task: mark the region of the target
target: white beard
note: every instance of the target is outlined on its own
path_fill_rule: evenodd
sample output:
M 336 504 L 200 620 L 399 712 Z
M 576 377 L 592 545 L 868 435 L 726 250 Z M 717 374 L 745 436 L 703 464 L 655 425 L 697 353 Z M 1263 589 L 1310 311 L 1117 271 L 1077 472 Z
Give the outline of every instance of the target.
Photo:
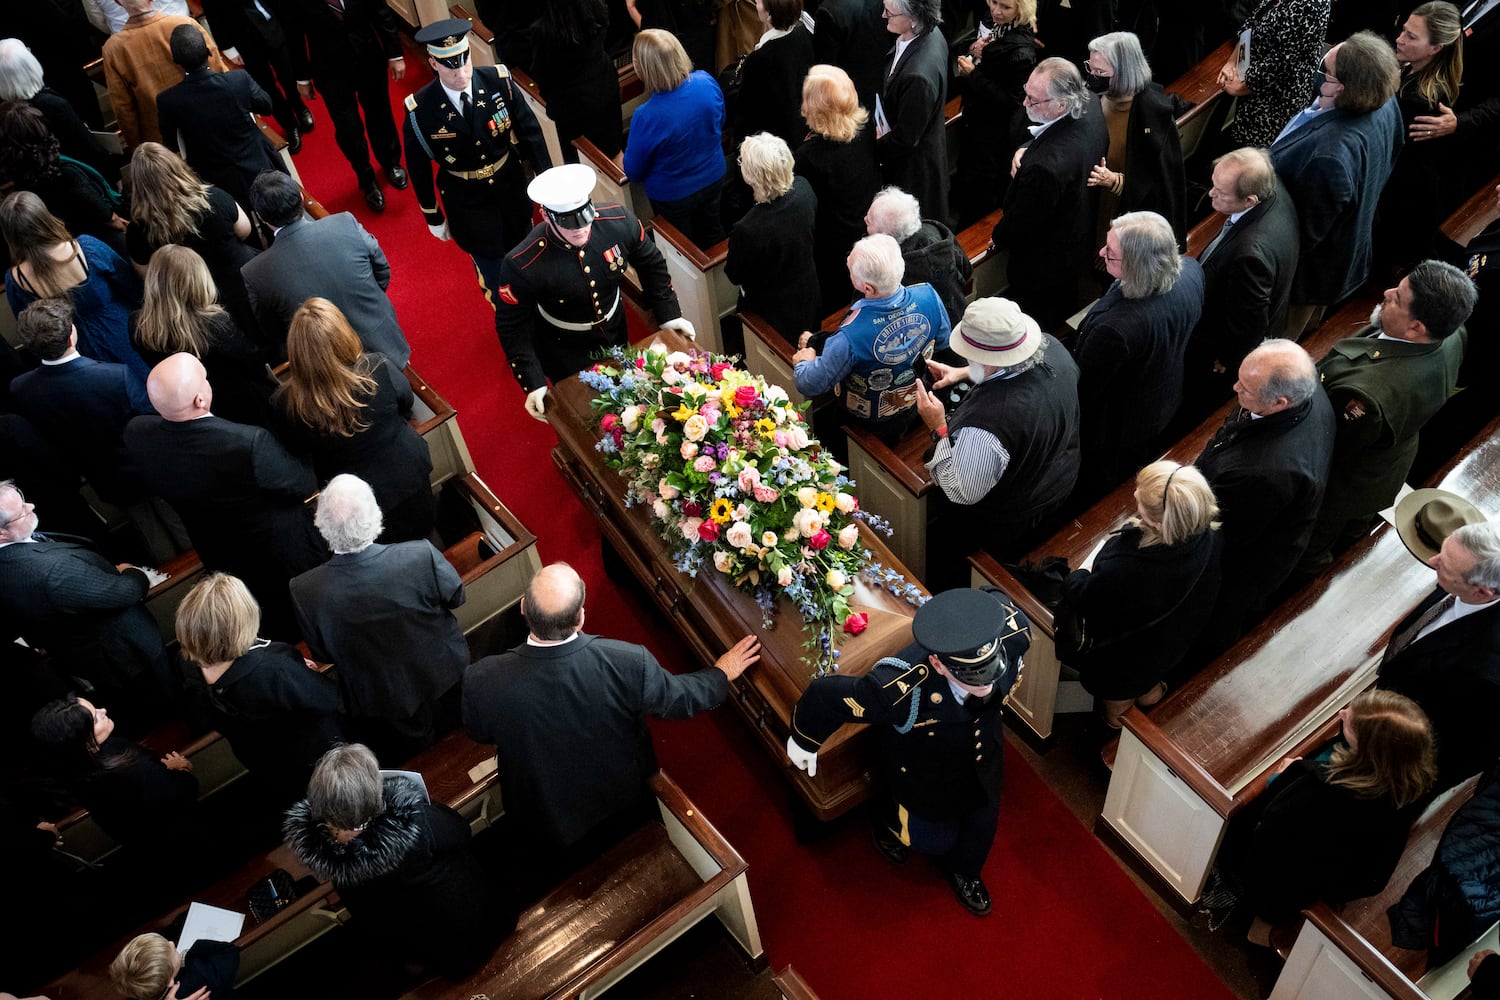
M 985 366 L 977 362 L 971 362 L 968 367 L 968 378 L 971 383 L 976 386 L 983 382 L 986 376 L 986 370 Z
M 1382 304 L 1377 303 L 1372 310 L 1369 320 L 1371 326 L 1375 327 L 1377 330 L 1381 329 L 1380 322 L 1380 318 L 1382 310 Z

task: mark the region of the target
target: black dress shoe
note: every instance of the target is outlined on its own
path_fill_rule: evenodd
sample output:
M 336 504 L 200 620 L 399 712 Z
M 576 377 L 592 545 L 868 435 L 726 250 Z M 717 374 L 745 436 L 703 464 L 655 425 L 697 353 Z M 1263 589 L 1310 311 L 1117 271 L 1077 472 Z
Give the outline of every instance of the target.
M 948 873 L 948 879 L 958 900 L 968 911 L 977 916 L 988 916 L 992 909 L 991 898 L 986 887 L 980 878 L 966 876 L 955 873 Z
M 383 212 L 386 206 L 384 195 L 377 181 L 373 180 L 362 186 L 364 199 L 372 210 L 378 213 Z
M 398 164 L 394 164 L 384 168 L 386 176 L 393 187 L 398 190 L 404 190 L 408 188 L 409 184 L 409 177 L 407 171 Z
M 887 860 L 894 864 L 899 865 L 906 863 L 909 849 L 894 838 L 883 828 L 876 826 L 871 827 L 872 838 L 877 849 Z
M 285 139 L 286 139 L 288 152 L 292 155 L 297 155 L 303 149 L 303 141 L 300 129 L 292 128 L 286 132 Z
M 309 133 L 315 129 L 315 119 L 310 109 L 303 107 L 297 113 L 298 122 L 300 130 L 305 133 Z

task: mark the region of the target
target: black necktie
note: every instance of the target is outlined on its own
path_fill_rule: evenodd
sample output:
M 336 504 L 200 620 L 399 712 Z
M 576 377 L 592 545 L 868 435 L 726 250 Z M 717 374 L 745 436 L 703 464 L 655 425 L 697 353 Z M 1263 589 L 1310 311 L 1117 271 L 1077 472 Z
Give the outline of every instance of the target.
M 471 131 L 475 128 L 473 106 L 469 93 L 466 91 L 461 96 L 461 110 L 464 120 L 469 127 Z
M 34 531 L 31 536 L 31 540 L 34 542 L 47 542 L 51 540 L 46 534 Z
M 1382 664 L 1401 653 L 1421 636 L 1422 631 L 1453 607 L 1457 596 L 1450 594 L 1433 605 L 1408 627 L 1390 641 L 1382 658 Z
M 1236 223 L 1227 219 L 1215 237 L 1199 256 L 1200 263 L 1207 260 L 1216 250 L 1220 246 Z

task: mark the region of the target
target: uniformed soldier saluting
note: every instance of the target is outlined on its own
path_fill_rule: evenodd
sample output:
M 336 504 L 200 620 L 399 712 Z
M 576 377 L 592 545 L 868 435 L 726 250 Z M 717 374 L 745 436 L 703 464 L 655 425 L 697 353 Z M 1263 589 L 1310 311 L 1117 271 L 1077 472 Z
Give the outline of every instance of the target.
M 874 801 L 872 821 L 876 847 L 892 863 L 904 863 L 910 848 L 932 856 L 945 873 L 960 903 L 978 917 L 991 913 L 991 900 L 980 874 L 996 833 L 1003 772 L 1002 706 L 1021 673 L 1023 655 L 1030 645 L 1030 620 L 998 590 L 959 589 L 938 594 L 916 612 L 912 629 L 915 642 L 895 657 L 882 658 L 865 677 L 826 676 L 812 682 L 794 708 L 787 751 L 793 764 L 815 776 L 818 749 L 845 722 L 879 726 L 884 796 Z
M 541 173 L 527 188 L 530 198 L 542 206 L 546 217 L 503 261 L 494 300 L 497 332 L 511 368 L 526 395 L 526 412 L 545 422 L 545 398 L 549 380 L 557 381 L 591 366 L 597 349 L 629 342 L 621 288 L 627 267 L 635 268 L 646 304 L 661 328 L 676 330 L 692 340 L 696 335 L 691 323 L 683 318 L 663 256 L 634 214 L 620 205 L 593 205 L 590 198 L 597 179 L 593 169 L 583 164 L 566 164 Z
M 528 161 L 536 173 L 552 165 L 538 121 L 504 65 L 474 68 L 470 61 L 468 34 L 472 23 L 464 18 L 433 22 L 416 33 L 416 41 L 425 44 L 436 79 L 405 100 L 404 148 L 416 196 L 431 234 L 442 241 L 451 238 L 473 259 L 483 290 L 492 303 L 502 258 L 531 229 L 532 211 L 522 161 Z M 437 168 L 434 194 L 433 166 Z

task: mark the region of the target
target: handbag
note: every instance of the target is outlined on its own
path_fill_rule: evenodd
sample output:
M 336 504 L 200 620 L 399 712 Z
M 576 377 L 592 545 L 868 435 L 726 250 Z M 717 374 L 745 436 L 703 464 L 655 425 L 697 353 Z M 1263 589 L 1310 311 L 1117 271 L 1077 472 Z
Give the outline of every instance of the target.
M 1054 611 L 1054 647 L 1059 661 L 1074 666 L 1103 649 L 1144 633 L 1164 621 L 1177 611 L 1193 593 L 1207 568 L 1206 562 L 1180 599 L 1168 610 L 1148 623 L 1120 634 L 1102 639 L 1095 633 L 1090 631 L 1082 611 L 1067 601 L 1063 601 Z
M 283 869 L 278 868 L 252 885 L 247 894 L 248 908 L 258 923 L 263 923 L 296 899 L 298 895 L 295 883 L 291 875 Z

